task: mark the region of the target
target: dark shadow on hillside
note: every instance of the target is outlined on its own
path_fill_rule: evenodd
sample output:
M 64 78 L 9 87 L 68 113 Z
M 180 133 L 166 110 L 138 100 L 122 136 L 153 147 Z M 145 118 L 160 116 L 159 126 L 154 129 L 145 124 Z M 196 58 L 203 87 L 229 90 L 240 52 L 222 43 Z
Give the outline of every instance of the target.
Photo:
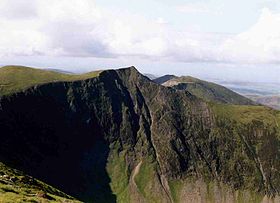
M 106 170 L 106 164 L 109 152 L 109 143 L 104 140 L 104 133 L 94 112 L 85 105 L 79 104 L 82 101 L 79 95 L 75 96 L 76 99 L 69 106 L 69 101 L 65 87 L 56 83 L 54 88 L 46 86 L 41 87 L 39 92 L 33 93 L 21 93 L 8 98 L 1 98 L 0 103 L 0 161 L 12 167 L 23 171 L 28 174 L 37 178 L 84 202 L 111 203 L 116 202 L 116 197 L 112 192 L 110 186 L 110 178 Z M 92 98 L 98 98 L 94 93 Z
M 113 194 L 109 184 L 110 184 L 111 180 L 106 170 L 106 166 L 109 150 L 108 144 L 101 140 L 96 142 L 94 147 L 86 153 L 82 162 L 81 167 L 82 171 L 81 171 L 84 175 L 83 179 L 85 184 L 87 185 L 83 193 L 85 196 L 79 198 L 87 202 L 108 203 L 112 203 L 116 202 L 116 196 Z

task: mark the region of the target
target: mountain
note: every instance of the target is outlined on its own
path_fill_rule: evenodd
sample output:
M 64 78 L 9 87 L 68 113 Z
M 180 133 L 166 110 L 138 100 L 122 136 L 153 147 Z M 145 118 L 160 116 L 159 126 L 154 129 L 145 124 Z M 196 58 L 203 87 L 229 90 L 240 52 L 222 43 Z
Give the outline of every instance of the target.
M 74 74 L 76 73 L 72 72 L 60 69 L 50 68 L 45 68 L 44 70 L 56 72 L 64 74 Z
M 215 82 L 228 88 L 256 102 L 256 103 L 268 106 L 272 108 L 280 110 L 280 85 L 279 83 L 259 82 L 247 82 L 233 81 L 229 81 L 217 80 L 216 78 Z
M 32 86 L 47 83 L 61 81 L 67 81 L 82 80 L 94 77 L 99 75 L 100 71 L 90 72 L 85 74 L 77 75 L 73 75 L 60 73 L 53 71 L 33 68 L 20 66 L 5 66 L 0 69 L 0 96 L 2 95 L 11 94 L 18 91 L 26 89 Z
M 226 81 L 215 79 L 214 82 L 224 86 L 240 94 L 245 95 L 260 95 L 264 96 L 275 95 L 279 95 L 280 93 L 280 83 L 266 82 L 254 82 L 230 81 L 232 80 Z
M 263 95 L 245 95 L 249 98 L 257 103 L 265 105 L 270 107 L 276 109 L 280 110 L 280 95 L 265 95 L 267 96 Z
M 162 76 L 153 80 L 155 82 L 159 84 L 162 84 L 172 79 L 177 78 L 177 76 L 173 75 L 166 75 Z
M 248 105 L 254 105 L 255 103 L 249 99 L 245 97 L 240 95 L 235 92 L 220 85 L 213 83 L 201 80 L 190 76 L 186 76 L 178 77 L 171 75 L 168 75 L 164 76 L 154 80 L 156 83 L 161 84 L 165 86 L 174 88 L 180 90 L 185 90 L 198 97 L 206 101 L 211 102 L 223 103 L 227 104 Z
M 18 88 L 0 97 L 0 162 L 45 182 L 83 202 L 244 202 L 279 201 L 280 181 L 280 136 L 279 132 L 280 112 L 264 106 L 255 106 L 208 103 L 187 92 L 162 86 L 142 75 L 133 67 L 103 71 L 93 77 L 68 81 L 56 81 L 23 88 Z
M 152 74 L 146 73 L 142 74 L 152 80 L 156 79 L 158 77 Z

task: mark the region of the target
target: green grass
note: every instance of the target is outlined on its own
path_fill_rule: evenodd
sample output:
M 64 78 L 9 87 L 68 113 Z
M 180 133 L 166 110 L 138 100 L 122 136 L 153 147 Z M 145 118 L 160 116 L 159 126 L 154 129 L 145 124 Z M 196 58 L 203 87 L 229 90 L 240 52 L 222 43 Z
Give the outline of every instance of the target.
M 0 203 L 6 203 L 29 202 L 39 202 L 37 203 L 46 202 L 79 202 L 70 196 L 38 180 L 26 175 L 19 171 L 11 168 L 7 166 L 0 162 Z
M 224 166 L 221 174 L 226 181 L 231 183 L 234 188 L 240 190 L 250 190 L 264 194 L 269 194 L 274 191 L 271 187 L 279 187 L 279 162 L 278 158 L 280 131 L 279 127 L 280 121 L 280 111 L 274 110 L 268 107 L 260 106 L 247 106 L 211 104 L 217 126 L 216 130 L 212 132 L 213 139 L 222 144 L 218 149 L 217 152 L 220 159 L 220 164 Z M 263 178 L 265 174 L 270 174 L 267 183 L 264 183 Z M 242 200 L 242 195 L 237 197 Z
M 129 192 L 128 188 L 129 182 L 129 173 L 128 168 L 125 161 L 126 151 L 123 151 L 119 153 L 118 154 L 117 150 L 112 150 L 108 161 L 107 168 L 106 166 L 109 175 L 111 179 L 111 183 L 110 184 L 112 191 L 117 197 L 117 202 L 126 203 L 130 202 L 129 199 Z M 118 146 L 113 146 L 114 149 L 118 148 Z
M 79 74 L 66 74 L 53 71 L 32 68 L 28 67 L 18 66 L 6 66 L 1 68 L 0 69 L 0 96 L 5 95 L 11 94 L 28 88 L 36 85 L 53 82 L 62 81 L 71 81 L 82 80 L 91 78 L 96 77 L 100 74 L 101 71 L 96 71 L 78 75 Z
M 135 177 L 135 182 L 140 193 L 143 194 L 144 197 L 148 197 L 149 195 L 150 191 L 148 191 L 147 192 L 146 187 L 148 184 L 153 178 L 153 173 L 155 169 L 153 164 L 152 164 L 147 161 L 143 161 L 143 162 L 139 170 L 139 172 Z M 150 198 L 146 198 L 148 199 Z
M 147 202 L 159 203 L 162 202 L 165 197 L 162 196 L 162 193 L 158 192 L 152 192 L 155 191 L 159 191 L 160 187 L 158 178 L 156 170 L 156 163 L 154 163 L 150 157 L 148 157 L 144 160 L 143 160 L 140 168 L 138 173 L 135 177 L 135 183 L 139 192 L 144 198 Z
M 253 103 L 252 101 L 245 97 L 240 95 L 233 91 L 223 86 L 210 82 L 205 81 L 195 78 L 188 76 L 184 76 L 180 77 L 174 78 L 169 81 L 168 81 L 171 85 L 173 81 L 174 82 L 178 84 L 172 87 L 182 90 L 186 90 L 197 97 L 209 102 L 224 103 L 230 104 L 247 105 L 252 105 Z
M 181 192 L 184 186 L 184 181 L 182 180 L 169 180 L 169 182 L 168 182 L 172 198 L 174 202 L 175 203 L 179 203 L 180 201 Z
M 215 104 L 211 104 L 212 109 L 213 109 L 216 116 L 223 117 L 232 118 L 230 119 L 235 120 L 245 124 L 251 123 L 253 120 L 258 121 L 260 121 L 267 125 L 271 125 L 279 127 L 280 125 L 280 111 L 275 110 L 268 107 L 262 106 L 257 106 L 237 105 L 233 105 Z

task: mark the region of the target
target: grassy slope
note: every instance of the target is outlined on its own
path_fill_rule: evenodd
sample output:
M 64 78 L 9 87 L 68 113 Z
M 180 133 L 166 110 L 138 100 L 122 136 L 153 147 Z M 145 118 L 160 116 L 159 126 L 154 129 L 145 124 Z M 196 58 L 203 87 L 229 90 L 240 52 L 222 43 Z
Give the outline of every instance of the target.
M 221 157 L 227 157 L 225 149 L 231 149 L 234 145 L 235 151 L 230 157 L 232 158 L 222 166 L 227 169 L 227 174 L 225 174 L 226 180 L 229 180 L 233 185 L 238 184 L 238 180 L 241 176 L 245 184 L 244 185 L 245 189 L 258 188 L 266 191 L 268 194 L 275 190 L 272 188 L 279 186 L 279 172 L 273 168 L 278 168 L 278 158 L 280 131 L 279 132 L 280 116 L 280 112 L 267 107 L 259 106 L 219 105 L 215 104 L 212 108 L 216 116 L 217 125 L 219 126 L 218 130 L 212 135 L 223 143 L 224 148 L 219 149 L 219 153 Z M 238 161 L 248 168 L 238 169 L 239 173 L 237 174 L 235 168 Z M 267 183 L 263 183 L 261 173 L 267 176 Z M 245 149 L 248 153 L 243 153 L 245 145 Z M 226 158 L 222 158 L 223 161 Z
M 78 75 L 65 74 L 52 71 L 45 70 L 26 67 L 20 66 L 7 66 L 0 68 L 0 96 L 10 94 L 30 87 L 35 85 L 53 82 L 60 81 L 70 81 L 81 80 L 90 78 L 98 76 L 101 71 L 96 71 Z
M 111 180 L 110 186 L 111 186 L 112 191 L 117 197 L 117 202 L 121 202 L 126 203 L 130 202 L 128 187 L 129 181 L 129 174 L 127 166 L 125 161 L 125 157 L 126 151 L 122 151 L 119 155 L 117 151 L 118 150 L 112 150 L 111 155 L 108 161 L 107 168 L 107 170 L 110 176 Z M 112 146 L 116 149 L 118 147 L 116 146 Z
M 224 132 L 228 128 L 232 128 L 231 133 L 227 134 L 217 132 L 214 136 L 223 144 L 222 146 L 221 152 L 217 151 L 220 157 L 224 156 L 227 150 L 229 151 L 229 157 L 222 166 L 229 168 L 226 172 L 230 178 L 230 182 L 235 183 L 238 178 L 238 172 L 231 168 L 232 165 L 235 169 L 235 163 L 241 162 L 249 168 L 245 169 L 251 171 L 247 174 L 240 170 L 239 172 L 241 176 L 243 176 L 245 183 L 244 187 L 239 188 L 232 185 L 223 184 L 222 182 L 227 182 L 225 179 L 214 188 L 215 182 L 209 181 L 202 183 L 196 182 L 191 179 L 183 180 L 185 179 L 171 180 L 169 181 L 169 185 L 174 202 L 182 202 L 181 197 L 187 198 L 183 195 L 195 194 L 199 191 L 205 191 L 203 198 L 209 202 L 220 202 L 219 198 L 223 198 L 223 202 L 231 202 L 231 201 L 240 203 L 249 202 L 262 202 L 266 195 L 261 192 L 256 191 L 257 186 L 255 181 L 257 176 L 259 176 L 258 171 L 250 170 L 250 166 L 255 167 L 255 163 L 250 161 L 252 157 L 243 155 L 245 153 L 241 151 L 242 147 L 235 150 L 229 150 L 230 143 L 239 142 L 235 147 L 240 147 L 242 142 L 237 135 L 239 130 L 243 133 L 239 135 L 247 139 L 251 139 L 252 143 L 251 147 L 260 158 L 260 162 L 262 163 L 265 173 L 269 175 L 270 167 L 265 163 L 270 157 L 265 155 L 270 153 L 270 148 L 275 149 L 275 146 L 272 146 L 273 140 L 267 148 L 265 140 L 273 139 L 273 134 L 266 134 L 265 132 L 273 132 L 273 129 L 279 129 L 280 121 L 280 112 L 264 106 L 255 106 L 218 104 L 210 104 L 211 108 L 214 113 L 217 120 L 225 120 L 230 125 L 220 130 Z M 254 137 L 252 132 L 247 132 L 244 126 L 252 126 L 256 124 L 255 128 L 263 129 L 264 133 L 262 136 L 260 133 L 258 138 Z M 194 195 L 188 198 L 201 198 L 198 196 Z M 272 181 L 276 186 L 277 182 Z M 277 134 L 279 140 L 279 130 Z M 229 142 L 225 141 L 229 138 Z M 275 179 L 276 175 L 272 178 Z M 277 198 L 276 202 L 280 199 Z M 232 188 L 235 188 L 233 192 Z
M 246 104 L 250 105 L 254 103 L 253 102 L 246 98 L 220 85 L 195 78 L 188 76 L 182 76 L 184 77 L 180 77 L 174 78 L 170 80 L 163 84 L 167 86 L 171 85 L 177 89 L 186 90 L 193 94 L 194 95 L 206 101 L 211 101 L 221 103 L 238 104 L 242 104 L 242 105 Z
M 11 168 L 7 166 L 0 162 L 0 202 L 10 203 L 23 202 L 64 202 L 80 202 L 58 190 L 42 182 L 31 177 L 26 175 L 19 171 Z
M 268 107 L 263 106 L 259 106 L 233 105 L 213 104 L 211 105 L 216 115 L 220 117 L 225 117 L 230 118 L 233 120 L 246 124 L 250 123 L 254 120 L 256 120 L 260 121 L 269 126 L 275 126 L 279 127 L 280 123 L 280 111 L 275 110 Z

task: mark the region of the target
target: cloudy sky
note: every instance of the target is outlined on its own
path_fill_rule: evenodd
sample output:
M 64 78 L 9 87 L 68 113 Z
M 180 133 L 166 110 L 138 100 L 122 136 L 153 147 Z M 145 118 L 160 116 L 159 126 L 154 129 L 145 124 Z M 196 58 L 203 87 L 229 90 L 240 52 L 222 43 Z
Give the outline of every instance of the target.
M 0 0 L 0 65 L 17 64 L 30 66 L 59 68 L 79 72 L 105 68 L 115 68 L 134 65 L 142 72 L 160 75 L 168 73 L 173 73 L 179 75 L 191 75 L 203 78 L 260 81 L 280 82 L 280 0 L 274 0 L 140 0 L 4 0 Z

